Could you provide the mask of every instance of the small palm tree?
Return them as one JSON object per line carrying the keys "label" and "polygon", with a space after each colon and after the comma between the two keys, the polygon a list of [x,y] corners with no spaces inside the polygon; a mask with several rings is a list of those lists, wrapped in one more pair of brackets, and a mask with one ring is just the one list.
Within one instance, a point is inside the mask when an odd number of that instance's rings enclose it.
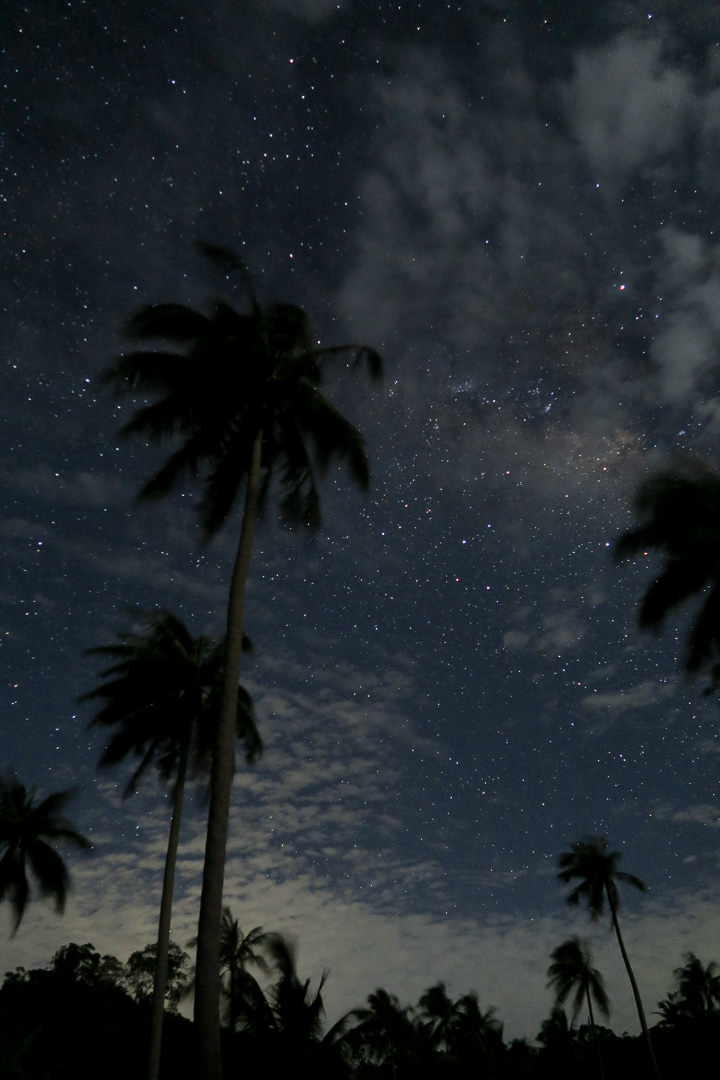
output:
{"label": "small palm tree", "polygon": [[588,944],[574,935],[557,947],[551,955],[551,963],[548,969],[549,985],[555,992],[556,1006],[562,1006],[571,994],[575,994],[572,1006],[572,1022],[574,1023],[585,1002],[587,1006],[592,1036],[597,1056],[601,1080],[604,1074],[593,1009],[593,1001],[600,1014],[607,1018],[610,1012],[608,999],[601,973],[592,966],[590,950]]}
{"label": "small palm tree", "polygon": [[604,912],[606,900],[610,911],[612,922],[631,985],[641,1026],[647,1044],[655,1075],[659,1078],[659,1072],[650,1038],[641,997],[620,929],[617,915],[619,904],[618,881],[643,891],[646,887],[636,876],[617,869],[622,855],[616,852],[608,852],[608,840],[603,837],[590,837],[582,841],[572,844],[570,850],[560,855],[558,879],[566,884],[579,877],[580,883],[567,895],[567,902],[573,906],[578,906],[581,900],[586,904],[592,921],[597,921]]}
{"label": "small palm tree", "polygon": [[279,506],[282,519],[318,529],[321,520],[318,478],[333,461],[346,465],[353,480],[365,488],[369,481],[368,461],[362,437],[321,392],[326,362],[345,356],[356,366],[365,361],[371,377],[379,377],[382,363],[374,350],[358,345],[319,349],[312,340],[306,312],[290,304],[259,305],[245,267],[227,250],[205,247],[204,251],[224,273],[240,273],[249,301],[247,313],[240,313],[221,300],[210,317],[178,304],[160,304],[141,309],[127,325],[130,337],[166,344],[162,349],[125,353],[104,377],[119,390],[155,399],[139,409],[121,431],[148,440],[179,439],[180,445],[141,491],[144,498],[164,497],[183,480],[204,473],[205,485],[200,507],[202,523],[208,538],[220,529],[244,487],[244,509],[228,598],[225,673],[210,784],[210,801],[198,933],[195,1018],[200,1044],[200,1067],[203,1080],[222,1080],[218,979],[224,874],[234,758],[236,704],[242,645],[245,595],[256,520],[275,476],[279,477],[281,496]]}
{"label": "small palm tree", "polygon": [[634,502],[639,524],[622,535],[615,545],[614,554],[617,559],[657,550],[664,558],[662,569],[643,596],[638,615],[640,627],[659,629],[671,611],[696,601],[697,609],[691,624],[683,667],[687,673],[707,671],[711,679],[710,690],[720,685],[720,476],[700,463],[687,463],[673,470],[662,472],[646,480],[638,490]]}
{"label": "small palm tree", "polygon": [[[238,919],[233,918],[231,910],[227,905],[223,909],[221,933],[220,981],[228,1003],[227,1021],[230,1031],[236,1030],[243,1004],[249,994],[256,995],[260,987],[250,986],[250,982],[255,982],[246,969],[252,965],[266,975],[269,970],[269,965],[261,950],[268,945],[271,935],[263,932],[261,927],[255,927],[245,934],[240,928]],[[188,947],[197,947],[197,937],[188,941]]]}
{"label": "small palm tree", "polygon": [[[141,758],[125,789],[124,798],[133,793],[147,770],[153,765],[163,781],[173,780],[173,802],[164,873],[157,942],[155,984],[152,1004],[148,1080],[156,1080],[159,1070],[167,982],[173,890],[187,772],[189,766],[196,776],[207,774],[213,741],[217,731],[225,649],[203,636],[194,638],[182,621],[167,611],[146,616],[146,632],[121,635],[119,643],[90,650],[91,654],[109,658],[113,663],[101,673],[102,684],[82,697],[82,701],[104,702],[90,724],[115,729],[99,762],[99,767],[115,766],[130,756]],[[262,747],[252,716],[252,702],[245,689],[238,688],[235,735],[245,742],[247,762],[256,760]]]}
{"label": "small palm tree", "polygon": [[16,933],[23,917],[30,894],[28,868],[41,896],[53,898],[57,913],[63,912],[70,883],[69,873],[62,858],[55,849],[56,844],[70,845],[84,851],[91,850],[91,843],[75,830],[61,812],[73,793],[69,790],[53,793],[39,803],[35,804],[36,788],[28,789],[11,773],[4,778],[0,778],[0,903],[7,898],[13,911],[12,936]]}
{"label": "small palm tree", "polygon": [[221,979],[224,981],[228,1004],[228,1024],[231,1031],[235,1031],[239,1014],[242,994],[242,988],[249,964],[264,973],[269,971],[268,963],[260,950],[267,944],[268,937],[259,926],[253,928],[245,935],[240,928],[238,919],[233,919],[231,909],[224,907],[221,931]]}

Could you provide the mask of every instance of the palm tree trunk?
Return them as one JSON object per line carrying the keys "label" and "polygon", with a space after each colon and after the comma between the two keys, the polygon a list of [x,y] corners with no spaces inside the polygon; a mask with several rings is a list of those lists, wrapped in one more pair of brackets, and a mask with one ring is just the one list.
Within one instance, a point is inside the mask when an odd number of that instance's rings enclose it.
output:
{"label": "palm tree trunk", "polygon": [[660,1080],[660,1073],[651,1040],[638,987],[623,940],[619,926],[616,909],[609,889],[606,889],[613,924],[621,952],[631,984],[641,1026],[642,1031],[646,1041],[655,1077]]}
{"label": "palm tree trunk", "polygon": [[590,1023],[593,1041],[597,1057],[599,1076],[600,1080],[604,1080],[604,1071],[602,1059],[593,1012],[590,990],[589,986],[586,986],[586,995],[589,1013]]}
{"label": "palm tree trunk", "polygon": [[222,1080],[222,1066],[220,1032],[220,956],[223,891],[230,803],[235,763],[234,747],[236,735],[238,688],[242,649],[245,592],[257,514],[263,434],[260,429],[253,444],[241,530],[228,599],[226,650],[220,717],[212,759],[209,808],[198,932],[194,1013],[199,1049],[199,1073],[201,1080]]}
{"label": "palm tree trunk", "polygon": [[155,972],[151,1013],[150,1042],[147,1075],[147,1080],[156,1080],[159,1076],[166,990],[167,984],[171,920],[175,872],[182,814],[189,747],[189,738],[182,743],[178,764],[178,769],[174,787],[173,806],[164,873],[158,931]]}

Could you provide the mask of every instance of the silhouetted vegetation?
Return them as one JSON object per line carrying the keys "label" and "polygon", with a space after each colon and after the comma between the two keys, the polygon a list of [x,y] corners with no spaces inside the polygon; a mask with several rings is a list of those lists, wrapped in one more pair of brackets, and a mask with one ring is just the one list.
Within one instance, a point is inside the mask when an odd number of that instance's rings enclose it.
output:
{"label": "silhouetted vegetation", "polygon": [[[146,616],[146,631],[124,634],[118,643],[93,649],[90,654],[106,657],[112,662],[101,674],[102,683],[80,700],[103,703],[90,724],[114,729],[99,763],[100,768],[117,765],[130,756],[140,759],[125,789],[124,798],[133,793],[147,770],[154,765],[162,781],[172,780],[173,798],[160,908],[157,945],[154,949],[147,993],[153,998],[147,1080],[157,1080],[170,960],[170,934],[175,871],[187,773],[208,779],[213,744],[219,721],[225,649],[205,636],[194,638],[182,621],[170,612]],[[243,687],[237,688],[235,737],[244,741],[247,763],[256,760],[263,748],[253,718],[251,697]]]}
{"label": "silhouetted vegetation", "polygon": [[65,863],[56,849],[57,844],[74,847],[84,851],[91,850],[91,843],[76,831],[61,812],[72,793],[67,791],[53,793],[39,803],[35,802],[36,788],[27,790],[12,772],[0,779],[0,903],[6,900],[10,903],[13,913],[12,934],[15,934],[20,924],[30,896],[30,884],[28,872],[41,896],[53,898],[57,913],[63,912],[70,879]]}
{"label": "silhouetted vegetation", "polygon": [[623,883],[641,891],[645,889],[643,882],[635,876],[619,869],[620,853],[608,851],[608,843],[606,837],[589,837],[572,845],[569,851],[560,855],[558,879],[566,884],[577,878],[580,882],[567,896],[567,903],[576,907],[581,901],[586,905],[591,919],[596,922],[603,913],[607,902],[613,927],[631,985],[640,1022],[654,1074],[659,1077],[659,1072],[639,990],[621,932],[618,918],[619,898],[618,882]]}
{"label": "silhouetted vegetation", "polygon": [[640,486],[634,501],[638,524],[619,538],[615,546],[614,554],[618,559],[654,551],[663,557],[662,569],[647,589],[639,605],[638,620],[641,627],[659,630],[670,612],[679,607],[696,606],[687,639],[683,669],[689,674],[704,672],[710,676],[709,690],[718,689],[720,680],[720,475],[698,462],[686,462],[674,469],[661,472],[649,478]]}
{"label": "silhouetted vegetation", "polygon": [[[504,1041],[502,1023],[491,1006],[482,1008],[474,991],[453,999],[442,982],[427,989],[413,1007],[380,988],[366,1002],[327,1029],[322,998],[327,972],[322,973],[315,988],[298,974],[294,946],[279,934],[239,936],[241,960],[234,1004],[221,1035],[227,1079],[261,1080],[295,1071],[328,1080],[559,1080],[597,1074],[597,1052],[601,1053],[606,1077],[631,1080],[647,1074],[645,1040],[617,1034],[595,1023],[575,1027],[558,1004],[542,1024],[534,1046],[524,1040]],[[155,945],[135,952],[124,965],[115,956],[102,956],[89,944],[70,944],[57,951],[46,969],[8,973],[0,990],[0,1080],[89,1080],[100,1075],[111,1080],[137,1075],[145,1068]],[[700,1060],[717,1045],[720,1023],[717,965],[687,954],[685,964],[674,972],[674,988],[659,1008],[661,1019],[651,1032],[666,1076],[672,1075],[691,1059]],[[189,959],[175,944],[171,947],[170,1010],[167,1016],[161,1070],[163,1080],[195,1080],[197,1073],[192,1023],[173,1012],[187,984]],[[573,1017],[579,1016],[587,999],[585,987],[599,983],[580,942],[581,963],[562,946],[554,951],[550,969],[558,998],[584,988],[574,1001]],[[242,943],[249,940],[256,970],[270,979],[264,988],[248,970]],[[591,993],[597,1005],[606,998]]]}

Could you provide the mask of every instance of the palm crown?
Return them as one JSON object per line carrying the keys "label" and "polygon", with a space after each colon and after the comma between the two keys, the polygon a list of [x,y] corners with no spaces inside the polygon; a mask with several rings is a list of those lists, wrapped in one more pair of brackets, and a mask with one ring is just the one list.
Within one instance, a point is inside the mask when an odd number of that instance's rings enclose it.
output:
{"label": "palm crown", "polygon": [[[120,431],[160,440],[179,435],[184,442],[142,489],[142,498],[166,496],[183,478],[203,472],[206,477],[199,513],[207,536],[213,535],[223,523],[249,474],[252,447],[258,432],[263,431],[261,500],[263,504],[275,471],[281,480],[280,516],[319,528],[321,516],[317,479],[333,459],[346,463],[354,480],[365,488],[369,479],[368,460],[361,435],[321,393],[325,362],[342,354],[352,358],[355,365],[364,361],[373,379],[381,374],[380,357],[366,346],[312,347],[308,317],[301,308],[288,304],[259,305],[250,284],[250,313],[239,313],[224,302],[218,302],[211,317],[179,304],[159,304],[143,308],[128,322],[128,334],[138,340],[162,340],[183,351],[141,351],[124,354],[103,378],[123,391],[156,395],[156,401],[139,409]],[[245,271],[228,252],[205,248],[210,257],[224,259],[227,267]]]}
{"label": "palm crown", "polygon": [[576,907],[582,899],[586,904],[592,920],[597,921],[604,911],[606,899],[615,912],[619,905],[618,881],[628,884],[642,891],[646,888],[642,881],[633,875],[619,870],[620,853],[607,851],[608,843],[605,837],[591,837],[571,845],[570,851],[562,854],[559,860],[559,880],[568,883],[578,877],[581,882],[567,895],[567,902]]}
{"label": "palm crown", "polygon": [[572,1020],[575,1021],[583,1005],[587,1001],[591,1010],[593,1001],[601,1014],[605,1017],[609,1016],[609,1003],[601,973],[592,966],[590,950],[586,942],[580,940],[577,936],[573,936],[557,947],[551,955],[551,963],[548,969],[549,980],[548,985],[554,989],[557,1003],[561,1005],[574,993],[572,1009]]}
{"label": "palm crown", "polygon": [[30,893],[30,887],[27,874],[28,866],[42,896],[54,898],[57,913],[63,912],[70,880],[65,863],[54,847],[54,843],[68,844],[85,851],[92,849],[89,841],[73,829],[70,823],[61,813],[72,794],[69,790],[53,793],[39,803],[35,803],[36,789],[26,789],[12,773],[0,781],[0,903],[7,898],[13,910],[12,935],[16,933],[24,914]]}
{"label": "palm crown", "polygon": [[[114,766],[131,755],[141,758],[125,789],[125,797],[134,792],[148,767],[153,763],[164,781],[175,775],[184,745],[193,748],[192,762],[197,773],[208,766],[219,709],[225,647],[204,636],[194,638],[184,623],[168,611],[145,616],[148,631],[122,634],[118,643],[89,650],[90,654],[108,657],[114,662],[101,673],[102,684],[81,697],[81,701],[104,701],[90,725],[116,728],[99,761],[100,767]],[[253,720],[251,699],[245,688],[239,688],[236,728],[238,737],[244,740],[248,762],[254,761],[261,753],[261,742]]]}

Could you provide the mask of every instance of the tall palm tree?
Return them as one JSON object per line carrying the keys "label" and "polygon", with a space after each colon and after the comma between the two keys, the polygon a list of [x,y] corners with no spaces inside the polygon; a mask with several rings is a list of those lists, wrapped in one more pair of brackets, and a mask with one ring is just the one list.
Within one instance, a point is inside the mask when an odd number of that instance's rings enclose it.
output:
{"label": "tall palm tree", "polygon": [[69,790],[52,793],[39,803],[35,802],[36,788],[28,789],[11,773],[0,779],[0,903],[7,898],[13,911],[11,936],[15,935],[22,920],[30,894],[28,868],[41,895],[53,898],[57,913],[63,913],[70,879],[65,863],[55,848],[56,844],[69,845],[86,852],[92,848],[90,842],[73,828],[71,824],[61,813],[73,793]]}
{"label": "tall palm tree", "polygon": [[604,912],[606,900],[610,911],[612,923],[631,984],[640,1022],[656,1077],[660,1075],[650,1038],[641,997],[620,929],[618,918],[619,898],[618,881],[643,891],[645,887],[642,881],[633,875],[618,869],[621,853],[608,851],[608,840],[604,837],[589,837],[584,840],[572,844],[570,850],[560,855],[558,879],[566,884],[575,879],[580,879],[580,883],[567,895],[567,902],[573,906],[578,906],[581,900],[586,904],[592,921],[597,921]]}
{"label": "tall palm tree", "polygon": [[602,1080],[604,1072],[595,1023],[593,1008],[593,1001],[602,1016],[609,1017],[609,1000],[605,991],[603,978],[600,972],[592,966],[591,955],[588,944],[574,935],[557,947],[551,954],[551,963],[548,969],[548,986],[555,990],[556,1006],[560,1006],[574,993],[574,999],[572,1005],[572,1022],[574,1023],[585,1001],[587,1003],[592,1037],[598,1061],[599,1074]]}
{"label": "tall palm tree", "polygon": [[720,686],[720,476],[700,463],[685,463],[675,469],[659,473],[645,481],[638,490],[634,502],[639,523],[621,536],[615,545],[614,554],[619,559],[655,550],[663,555],[663,568],[642,597],[638,615],[640,627],[659,629],[670,612],[697,599],[698,607],[691,624],[683,667],[689,673],[707,671],[711,679],[710,689]]}
{"label": "tall palm tree", "polygon": [[199,510],[207,537],[220,530],[244,486],[244,509],[228,597],[225,676],[211,774],[209,812],[198,933],[195,1017],[200,1043],[200,1065],[202,1080],[220,1080],[222,1073],[218,981],[224,873],[232,780],[236,699],[241,657],[245,593],[257,517],[275,475],[280,480],[280,517],[316,528],[321,524],[318,477],[334,460],[346,464],[354,481],[366,488],[370,479],[368,461],[361,434],[332,405],[321,390],[326,362],[344,356],[366,364],[371,377],[379,377],[382,365],[376,351],[360,345],[318,349],[312,341],[306,312],[290,304],[259,305],[245,267],[227,250],[206,247],[202,250],[226,273],[241,273],[248,298],[248,311],[242,314],[220,300],[209,317],[182,305],[162,304],[143,308],[129,321],[128,334],[135,339],[168,343],[171,348],[125,353],[104,377],[119,390],[155,398],[136,412],[121,433],[159,441],[176,437],[181,443],[141,491],[141,498],[164,497],[182,480],[202,472],[206,478]]}
{"label": "tall palm tree", "polygon": [[[121,635],[119,643],[90,650],[91,654],[107,657],[113,662],[99,675],[103,682],[80,699],[103,703],[90,725],[115,728],[98,766],[114,766],[130,756],[141,758],[125,788],[124,798],[133,793],[151,764],[165,782],[173,778],[173,802],[166,857],[159,919],[148,1066],[148,1080],[156,1080],[159,1069],[167,986],[172,901],[186,778],[189,766],[196,776],[207,771],[218,721],[225,648],[202,636],[195,639],[182,621],[168,611],[146,616],[147,630]],[[239,688],[236,704],[235,736],[244,740],[248,763],[260,756],[261,744],[252,716],[252,703],[245,689]]]}

